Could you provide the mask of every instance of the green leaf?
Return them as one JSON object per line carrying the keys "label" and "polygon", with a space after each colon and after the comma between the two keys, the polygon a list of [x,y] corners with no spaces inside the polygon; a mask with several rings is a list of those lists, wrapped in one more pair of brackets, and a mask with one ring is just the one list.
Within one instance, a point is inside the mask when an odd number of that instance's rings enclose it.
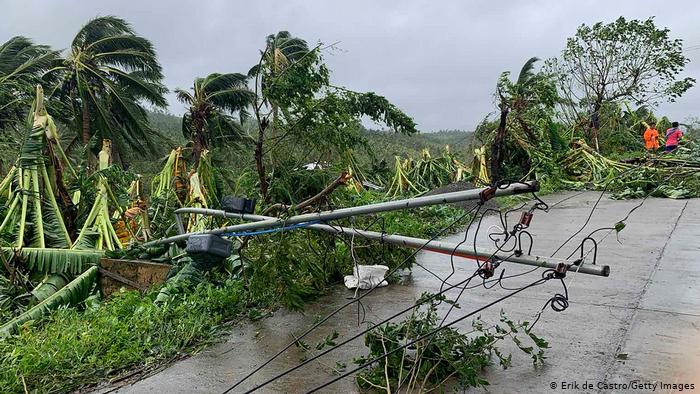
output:
{"label": "green leaf", "polygon": [[24,313],[18,316],[0,327],[0,338],[4,338],[16,332],[21,325],[32,320],[38,320],[50,311],[55,309],[63,305],[76,305],[85,300],[88,296],[95,282],[97,274],[98,267],[94,266],[89,269],[69,283],[64,287]]}
{"label": "green leaf", "polygon": [[625,223],[620,221],[621,222],[617,222],[614,227],[617,233],[621,232],[625,227],[626,225]]}

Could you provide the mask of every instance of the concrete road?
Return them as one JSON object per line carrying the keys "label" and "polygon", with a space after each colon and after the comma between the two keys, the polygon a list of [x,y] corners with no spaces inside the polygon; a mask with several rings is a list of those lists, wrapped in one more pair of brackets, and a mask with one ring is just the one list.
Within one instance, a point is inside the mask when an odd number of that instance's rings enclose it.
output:
{"label": "concrete road", "polygon": [[[574,393],[679,392],[677,384],[691,384],[700,392],[700,214],[700,200],[649,199],[629,217],[626,228],[618,235],[605,231],[595,234],[599,240],[598,263],[611,265],[611,275],[607,278],[570,274],[566,277],[571,305],[565,312],[546,310],[535,331],[551,343],[545,366],[535,369],[529,357],[510,345],[503,348],[513,354],[513,366],[505,371],[495,365],[485,372],[491,386],[467,390],[474,393]],[[327,296],[307,308],[305,315],[280,310],[269,318],[235,327],[227,339],[196,356],[177,363],[157,374],[118,391],[124,393],[220,393],[311,325],[316,319],[345,302],[352,292],[338,286]],[[548,255],[584,223],[599,193],[551,195],[545,200],[551,203],[567,199],[553,207],[548,213],[536,212],[531,226],[534,242],[533,254]],[[436,291],[440,282],[424,270],[415,266],[411,279],[405,283],[379,289],[365,299],[366,319],[375,322],[412,303],[423,291]],[[366,353],[362,340],[357,340],[259,391],[264,392],[303,392],[332,378],[336,361],[353,367],[352,358]],[[501,308],[513,319],[530,320],[550,297],[561,290],[561,284],[551,281],[545,285],[530,289],[481,314],[483,320],[496,323]],[[611,227],[641,201],[616,201],[604,198],[584,231],[557,256],[566,257],[587,233],[599,227]],[[335,329],[342,339],[359,331],[357,308],[346,309],[308,338],[307,343],[315,344]],[[509,292],[498,288],[488,290],[482,287],[465,292],[459,302],[462,308],[453,312],[448,322]],[[298,363],[304,353],[293,347],[242,386],[247,389]],[[450,271],[449,256],[425,252],[418,256],[419,263],[444,278]],[[475,262],[457,258],[454,279],[465,278],[473,272]],[[325,392],[358,392],[353,380],[348,378],[329,387]],[[540,272],[536,272],[506,281],[506,286],[515,287],[534,281]],[[496,217],[490,216],[483,221],[478,243],[486,245],[486,230],[497,223]],[[528,267],[504,265],[507,274],[523,273]],[[448,237],[447,241],[457,242],[465,236],[461,233]],[[471,319],[467,319],[461,327],[468,330]],[[614,386],[637,381],[632,387]]]}

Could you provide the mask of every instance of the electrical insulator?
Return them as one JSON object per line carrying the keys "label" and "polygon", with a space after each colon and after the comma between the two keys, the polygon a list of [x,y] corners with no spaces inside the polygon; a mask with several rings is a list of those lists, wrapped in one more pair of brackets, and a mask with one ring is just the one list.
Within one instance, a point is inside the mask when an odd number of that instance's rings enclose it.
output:
{"label": "electrical insulator", "polygon": [[530,225],[533,215],[531,212],[523,212],[520,219],[520,223],[522,226],[527,227]]}
{"label": "electrical insulator", "polygon": [[479,271],[480,276],[484,279],[486,279],[491,278],[494,274],[495,267],[494,266],[490,261],[486,261],[483,265],[481,269]]}

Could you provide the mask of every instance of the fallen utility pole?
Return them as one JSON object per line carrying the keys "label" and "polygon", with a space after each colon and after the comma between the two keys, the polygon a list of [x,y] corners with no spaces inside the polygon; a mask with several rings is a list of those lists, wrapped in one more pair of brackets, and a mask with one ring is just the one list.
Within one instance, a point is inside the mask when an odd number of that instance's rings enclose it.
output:
{"label": "fallen utility pole", "polygon": [[[491,187],[454,192],[399,200],[319,212],[297,215],[287,218],[272,218],[250,223],[246,223],[198,232],[185,233],[166,238],[145,243],[144,246],[148,246],[183,241],[195,234],[208,234],[219,235],[227,233],[266,229],[310,222],[323,222],[350,217],[397,210],[416,208],[427,206],[473,200],[485,201],[493,197],[534,192],[538,191],[539,187],[536,181],[512,184],[505,188]],[[249,218],[253,215],[245,215],[244,219]]]}
{"label": "fallen utility pole", "polygon": [[[481,261],[485,261],[491,259],[495,261],[499,260],[524,265],[556,269],[561,269],[561,264],[564,264],[568,272],[580,273],[608,277],[610,270],[608,265],[581,264],[578,260],[553,260],[549,258],[524,254],[503,256],[492,250],[475,250],[469,246],[398,235],[323,224],[308,224],[305,228],[327,232],[332,234],[359,237],[411,248],[421,248],[425,250]],[[248,220],[260,222],[271,219],[271,217],[259,215],[234,213],[218,210],[199,208],[182,208],[175,211],[177,225],[180,232],[184,233],[184,227],[180,214],[196,214]]]}

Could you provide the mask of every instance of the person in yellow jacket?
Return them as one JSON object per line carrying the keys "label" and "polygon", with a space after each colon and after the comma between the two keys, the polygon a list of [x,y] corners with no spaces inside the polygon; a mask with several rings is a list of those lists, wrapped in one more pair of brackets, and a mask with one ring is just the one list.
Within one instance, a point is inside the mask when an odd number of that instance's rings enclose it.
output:
{"label": "person in yellow jacket", "polygon": [[659,148],[659,144],[658,140],[659,134],[656,128],[656,124],[653,122],[651,122],[646,130],[644,134],[645,146],[648,153],[653,153]]}

